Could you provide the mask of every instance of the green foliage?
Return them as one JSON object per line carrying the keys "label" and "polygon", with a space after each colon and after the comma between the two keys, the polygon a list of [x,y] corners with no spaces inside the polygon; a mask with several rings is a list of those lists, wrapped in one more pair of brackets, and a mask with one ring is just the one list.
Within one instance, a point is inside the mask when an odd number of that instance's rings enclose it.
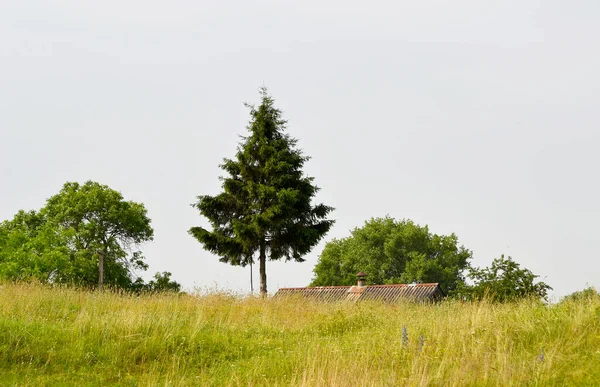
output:
{"label": "green foliage", "polygon": [[8,220],[0,223],[0,279],[21,280],[30,280],[34,279],[43,282],[55,281],[60,282],[73,271],[73,263],[70,257],[70,250],[68,246],[68,238],[66,234],[49,223],[45,215],[35,211],[19,211],[12,220]]}
{"label": "green foliage", "polygon": [[600,294],[594,287],[588,287],[580,291],[577,291],[562,298],[560,302],[574,302],[591,301],[596,300],[596,301],[600,300]]}
{"label": "green foliage", "polygon": [[179,292],[181,288],[180,284],[176,282],[171,280],[171,273],[166,271],[161,273],[157,272],[154,276],[154,279],[149,282],[144,288],[144,290],[152,292]]}
{"label": "green foliage", "polygon": [[356,274],[360,271],[367,273],[367,284],[410,283],[414,281],[439,283],[445,292],[451,292],[460,284],[464,282],[463,271],[467,266],[472,254],[462,246],[458,247],[458,239],[456,235],[442,236],[430,233],[427,226],[422,227],[409,220],[396,221],[390,217],[370,219],[362,228],[353,229],[349,238],[337,239],[327,243],[314,269],[315,276],[311,285],[316,286],[339,285],[352,285],[356,283]]}
{"label": "green foliage", "polygon": [[135,271],[148,269],[141,252],[137,251],[129,252],[138,245],[153,238],[153,230],[143,204],[124,200],[120,193],[104,185],[89,181],[82,185],[77,183],[67,182],[59,193],[48,199],[45,207],[38,212],[34,211],[17,213],[13,219],[0,224],[0,279],[21,280],[33,279],[44,282],[75,284],[81,286],[94,286],[98,281],[98,264],[99,253],[104,255],[104,278],[107,285],[120,288],[135,288]]}
{"label": "green foliage", "polygon": [[472,285],[465,285],[459,290],[459,294],[463,297],[468,299],[479,300],[486,297],[491,300],[501,302],[512,301],[524,298],[532,297],[547,300],[547,292],[553,288],[543,282],[534,282],[539,276],[533,274],[530,270],[523,268],[510,257],[505,258],[503,254],[500,258],[496,258],[488,268],[470,268],[468,276],[475,283]]}
{"label": "green foliage", "polygon": [[[104,255],[104,276],[108,285],[124,288],[131,286],[132,282],[131,276],[134,270],[145,270],[140,253],[128,259],[127,251],[141,243],[153,239],[153,231],[144,205],[130,201],[125,201],[121,193],[99,183],[88,181],[83,185],[73,182],[66,183],[58,194],[50,198],[42,212],[47,215],[50,222],[57,225],[70,236],[69,243],[73,250],[74,258],[89,262],[98,260],[99,253]],[[81,282],[86,285],[90,285],[98,281],[98,274],[89,270],[78,273]]]}
{"label": "green foliage", "polygon": [[274,107],[274,102],[263,87],[261,91],[262,104],[257,108],[249,105],[251,118],[248,128],[249,135],[242,138],[234,159],[225,159],[221,167],[228,175],[222,178],[223,192],[215,196],[199,196],[195,206],[210,222],[213,231],[200,227],[191,227],[190,232],[206,249],[219,256],[222,262],[244,266],[254,262],[254,253],[259,252],[261,293],[266,294],[266,279],[265,262],[267,255],[270,260],[284,259],[302,262],[303,258],[331,227],[333,221],[325,219],[333,209],[323,204],[312,205],[311,201],[319,189],[313,183],[313,178],[305,176],[302,169],[308,159],[296,146],[297,141],[285,133],[286,122],[281,116],[281,111]]}

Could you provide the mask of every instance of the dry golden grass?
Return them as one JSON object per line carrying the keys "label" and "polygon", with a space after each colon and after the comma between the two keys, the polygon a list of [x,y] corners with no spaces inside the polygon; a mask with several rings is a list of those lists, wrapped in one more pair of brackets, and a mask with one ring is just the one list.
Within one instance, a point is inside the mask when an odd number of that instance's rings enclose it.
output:
{"label": "dry golden grass", "polygon": [[[207,385],[230,386],[385,386],[408,385],[459,386],[600,385],[600,299],[591,299],[546,306],[531,300],[512,304],[464,303],[449,301],[434,305],[334,304],[317,304],[295,299],[263,299],[216,294],[198,297],[166,294],[141,296],[123,294],[90,292],[65,288],[51,288],[38,285],[6,283],[0,286],[0,380],[2,385],[81,385],[182,386]],[[403,326],[408,335],[403,340]]]}

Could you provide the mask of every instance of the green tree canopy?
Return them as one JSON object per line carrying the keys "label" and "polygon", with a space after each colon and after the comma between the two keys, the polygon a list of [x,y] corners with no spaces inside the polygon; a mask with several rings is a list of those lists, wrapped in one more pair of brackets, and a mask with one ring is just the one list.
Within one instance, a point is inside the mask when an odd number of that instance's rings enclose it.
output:
{"label": "green tree canopy", "polygon": [[176,282],[171,280],[171,273],[166,271],[161,273],[157,272],[152,280],[145,286],[145,290],[153,292],[179,292],[181,288],[180,284]]}
{"label": "green tree canopy", "polygon": [[[87,286],[108,284],[114,287],[134,290],[144,286],[142,278],[137,278],[137,271],[147,270],[142,253],[136,249],[141,244],[153,238],[153,230],[143,204],[124,200],[120,193],[104,185],[89,181],[82,185],[71,182],[66,183],[60,192],[47,200],[46,206],[39,211],[20,211],[13,219],[0,223],[0,278],[14,280],[36,279],[42,282],[63,283]],[[163,284],[170,282],[161,276],[158,280]]]}
{"label": "green tree canopy", "polygon": [[73,259],[88,262],[97,261],[98,274],[93,275],[88,271],[78,273],[83,282],[90,284],[95,279],[101,289],[106,276],[112,286],[126,287],[130,285],[132,271],[136,269],[147,269],[140,252],[134,252],[130,257],[128,251],[142,243],[153,239],[153,231],[144,204],[124,200],[121,193],[99,183],[88,181],[83,185],[73,182],[66,183],[58,194],[50,198],[42,212],[52,224],[56,224],[70,236],[69,243],[73,250]]}
{"label": "green tree canopy", "polygon": [[303,262],[303,257],[329,230],[334,221],[326,219],[332,208],[323,204],[312,205],[311,201],[318,191],[311,177],[305,176],[302,169],[308,159],[296,147],[297,141],[285,133],[286,123],[281,116],[281,111],[274,107],[274,101],[263,87],[261,91],[261,105],[257,108],[249,105],[251,118],[248,127],[249,135],[242,138],[234,159],[225,159],[221,167],[228,175],[222,178],[223,192],[215,196],[199,196],[195,206],[210,222],[213,231],[200,227],[191,227],[190,232],[206,249],[219,256],[222,262],[244,266],[254,262],[254,254],[258,252],[261,294],[267,294],[266,259],[277,260],[282,259]]}
{"label": "green tree canopy", "polygon": [[546,300],[548,291],[552,289],[549,285],[543,282],[535,282],[539,276],[533,274],[530,270],[523,268],[510,257],[505,258],[503,254],[500,258],[495,258],[489,268],[470,268],[468,276],[475,283],[472,285],[466,285],[458,291],[461,296],[467,299],[478,300],[486,297],[491,300],[499,302],[503,302],[516,300],[528,297],[534,297]]}
{"label": "green tree canopy", "polygon": [[463,271],[468,267],[468,262],[472,255],[470,251],[459,245],[457,235],[442,236],[430,233],[427,226],[422,227],[409,220],[397,221],[389,217],[370,219],[363,227],[354,229],[349,237],[342,239],[336,239],[327,243],[314,269],[315,276],[312,282],[312,286],[343,285],[353,285],[356,281],[356,273],[363,271],[368,275],[367,284],[381,284],[423,282],[438,282],[445,292],[451,292],[464,282]]}
{"label": "green tree canopy", "polygon": [[47,222],[47,218],[39,212],[33,211],[19,211],[12,220],[8,220],[0,223],[0,279],[21,280],[28,280],[35,279],[42,282],[47,282],[51,281],[60,282],[73,271],[67,235]]}
{"label": "green tree canopy", "polygon": [[600,300],[600,293],[593,287],[586,287],[585,289],[575,292],[563,297],[561,300],[561,303],[572,302],[590,302],[594,300]]}

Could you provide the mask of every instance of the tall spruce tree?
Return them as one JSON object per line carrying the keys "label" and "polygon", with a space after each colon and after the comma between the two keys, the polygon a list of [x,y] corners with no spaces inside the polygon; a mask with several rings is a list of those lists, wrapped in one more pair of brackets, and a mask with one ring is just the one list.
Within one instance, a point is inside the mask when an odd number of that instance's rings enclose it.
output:
{"label": "tall spruce tree", "polygon": [[281,116],[281,111],[274,107],[274,101],[268,94],[266,88],[260,88],[262,102],[258,108],[251,105],[246,105],[250,110],[251,119],[247,128],[250,134],[241,141],[234,159],[225,159],[221,167],[229,176],[221,177],[223,192],[215,196],[199,196],[195,207],[210,221],[213,231],[193,226],[189,231],[206,249],[219,256],[221,262],[243,266],[254,263],[254,255],[258,252],[261,296],[267,294],[266,260],[281,260],[303,262],[303,256],[309,252],[329,230],[334,221],[325,218],[334,208],[322,204],[312,205],[311,200],[320,188],[313,184],[313,178],[304,175],[302,168],[309,158],[296,148],[297,140],[285,133],[286,122]]}

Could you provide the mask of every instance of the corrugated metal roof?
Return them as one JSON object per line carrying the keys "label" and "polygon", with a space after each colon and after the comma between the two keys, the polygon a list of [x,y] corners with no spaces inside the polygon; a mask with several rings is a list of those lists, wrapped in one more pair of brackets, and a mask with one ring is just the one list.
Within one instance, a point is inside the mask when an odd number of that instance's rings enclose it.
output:
{"label": "corrugated metal roof", "polygon": [[295,295],[299,295],[305,298],[326,302],[343,301],[356,301],[374,300],[388,302],[396,302],[402,300],[422,301],[431,300],[436,300],[443,297],[444,293],[440,288],[438,283],[430,283],[422,284],[403,284],[359,286],[330,286],[298,288],[281,288],[273,297],[278,297]]}
{"label": "corrugated metal roof", "polygon": [[299,295],[303,297],[319,301],[330,302],[346,300],[347,299],[349,286],[325,286],[321,287],[293,288],[280,288],[274,297],[288,296],[293,295]]}

